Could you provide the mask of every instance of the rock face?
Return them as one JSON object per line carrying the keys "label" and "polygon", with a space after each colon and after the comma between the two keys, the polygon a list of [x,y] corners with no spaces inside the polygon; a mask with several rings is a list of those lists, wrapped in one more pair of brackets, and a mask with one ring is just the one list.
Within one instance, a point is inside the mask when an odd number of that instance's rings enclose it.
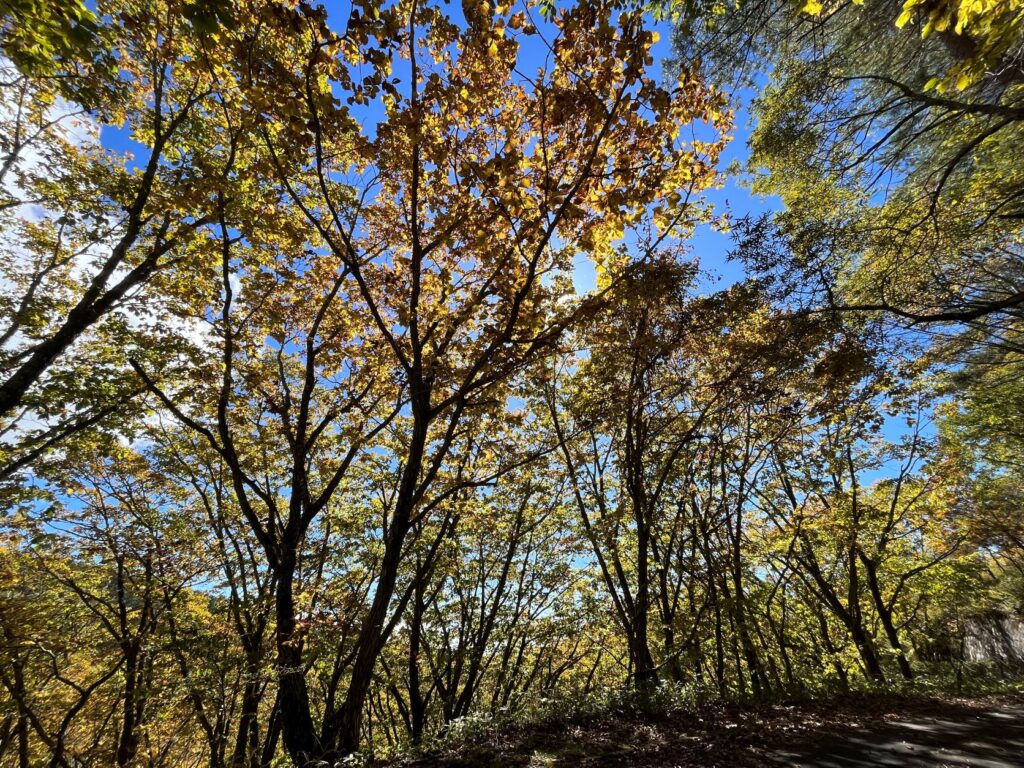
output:
{"label": "rock face", "polygon": [[965,660],[972,662],[989,662],[1024,666],[1024,622],[1020,617],[996,614],[984,617],[972,619],[967,627],[964,650]]}

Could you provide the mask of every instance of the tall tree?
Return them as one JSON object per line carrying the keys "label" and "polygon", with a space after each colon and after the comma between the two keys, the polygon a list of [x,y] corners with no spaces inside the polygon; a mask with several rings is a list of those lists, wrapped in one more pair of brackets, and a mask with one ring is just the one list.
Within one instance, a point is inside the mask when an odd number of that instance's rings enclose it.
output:
{"label": "tall tree", "polygon": [[[322,12],[301,7],[284,15],[292,30],[283,49],[268,35],[251,41],[245,60],[274,60],[242,81],[245,113],[264,115],[261,149],[269,165],[262,182],[275,188],[284,211],[274,229],[242,200],[221,199],[222,301],[217,312],[222,355],[209,409],[194,416],[141,365],[137,368],[164,404],[226,458],[240,505],[274,567],[277,587],[276,626],[284,743],[299,765],[355,751],[376,662],[394,622],[390,617],[408,536],[419,519],[464,487],[486,483],[502,466],[481,475],[461,475],[453,448],[475,439],[471,421],[502,403],[509,378],[552,348],[564,329],[599,299],[575,302],[566,295],[571,256],[581,247],[607,259],[607,243],[650,217],[652,204],[683,186],[697,193],[713,180],[712,163],[721,143],[684,142],[678,126],[698,120],[724,130],[729,118],[718,95],[690,77],[666,91],[647,74],[653,38],[637,9],[612,20],[612,6],[582,6],[558,12],[546,66],[526,77],[517,70],[523,40],[537,35],[537,27],[506,7],[463,30],[435,5],[411,2],[353,13],[344,32],[333,32]],[[333,498],[351,464],[390,429],[393,479],[383,518],[383,548],[370,601],[353,644],[345,686],[315,725],[305,676],[293,584],[307,529]],[[261,480],[265,473],[241,447],[246,417],[277,433],[282,486]],[[697,209],[677,196],[657,213],[670,228],[690,221]],[[357,110],[372,100],[384,120],[366,135]],[[256,271],[238,260],[248,248],[265,251],[272,267]],[[337,446],[338,459],[326,464],[315,457]],[[349,61],[370,63],[357,77]],[[256,391],[266,407],[253,408]]]}

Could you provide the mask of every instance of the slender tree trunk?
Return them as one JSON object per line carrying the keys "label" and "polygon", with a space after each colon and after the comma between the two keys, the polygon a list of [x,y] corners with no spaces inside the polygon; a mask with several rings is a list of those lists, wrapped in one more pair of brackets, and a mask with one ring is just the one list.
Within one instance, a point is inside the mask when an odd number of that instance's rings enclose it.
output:
{"label": "slender tree trunk", "polygon": [[[353,665],[346,698],[336,714],[325,723],[324,740],[329,744],[336,745],[336,749],[342,756],[358,751],[363,709],[371,686],[373,673],[384,639],[384,630],[388,607],[396,585],[402,546],[408,526],[407,520],[393,520],[374,599],[364,623]],[[332,748],[328,754],[332,754],[336,751]]]}
{"label": "slender tree trunk", "polygon": [[304,673],[302,654],[302,638],[298,628],[293,595],[297,555],[294,545],[283,548],[276,569],[277,590],[275,603],[279,706],[278,711],[286,751],[297,768],[305,768],[320,759],[322,750],[314,728]]}
{"label": "slender tree trunk", "polygon": [[859,621],[853,621],[848,626],[849,633],[857,648],[865,669],[866,675],[874,682],[885,683],[885,676],[878,655],[870,638]]}
{"label": "slender tree trunk", "polygon": [[[411,739],[413,744],[419,744],[423,736],[426,720],[426,703],[422,694],[419,667],[419,660],[423,614],[425,609],[425,585],[423,579],[417,577],[417,583],[414,588],[410,634],[408,662],[409,690],[409,706]],[[418,574],[421,567],[418,563]]]}
{"label": "slender tree trunk", "polygon": [[18,718],[16,727],[17,731],[19,768],[30,768],[29,717],[25,701],[26,694],[24,676],[24,661],[19,656],[14,665],[15,689],[17,693]]}
{"label": "slender tree trunk", "polygon": [[413,427],[397,496],[373,600],[356,641],[356,651],[346,698],[339,709],[325,718],[322,739],[330,748],[328,754],[348,755],[358,750],[363,708],[370,689],[374,669],[385,640],[384,634],[388,608],[395,591],[405,538],[411,528],[411,520],[419,486],[420,476],[426,450],[428,427],[431,419],[430,392],[420,383],[413,387],[412,403]]}
{"label": "slender tree trunk", "polygon": [[876,682],[885,683],[885,676],[871,639],[863,625],[861,614],[858,605],[859,584],[856,567],[856,560],[849,561],[850,575],[849,574],[847,605],[843,604],[829,582],[825,577],[812,554],[808,553],[806,557],[800,558],[800,562],[816,583],[823,601],[847,629],[861,659],[866,677]]}
{"label": "slender tree trunk", "polygon": [[138,747],[137,716],[139,709],[139,703],[138,698],[141,694],[138,688],[141,671],[140,667],[143,661],[140,657],[140,650],[137,642],[131,641],[124,650],[125,658],[125,686],[123,694],[123,714],[122,725],[118,740],[115,759],[118,768],[125,768],[133,761]]}
{"label": "slender tree trunk", "polygon": [[761,698],[766,683],[760,661],[747,624],[746,596],[743,582],[742,563],[742,530],[743,520],[742,507],[738,507],[735,516],[735,528],[729,525],[732,546],[731,571],[733,598],[732,602],[735,624],[744,658],[749,673],[754,697]]}
{"label": "slender tree trunk", "polygon": [[895,653],[898,666],[901,674],[904,679],[909,681],[914,679],[914,675],[894,622],[892,612],[883,597],[878,577],[876,564],[862,555],[862,561],[865,565],[865,575],[873,601],[881,623],[891,647]]}
{"label": "slender tree trunk", "polygon": [[633,661],[633,685],[638,689],[648,689],[657,683],[658,676],[649,645],[649,631],[650,591],[648,562],[649,552],[649,533],[642,514],[638,516],[638,526],[644,530],[638,533],[638,566],[637,585],[632,626],[631,638]]}
{"label": "slender tree trunk", "polygon": [[259,675],[259,657],[249,648],[246,654],[245,670],[245,681],[234,748],[230,764],[234,768],[245,768],[253,763],[258,755],[259,743],[259,727],[258,718],[261,690]]}
{"label": "slender tree trunk", "polygon": [[254,759],[258,758],[258,762],[254,762],[255,768],[270,768],[276,755],[282,728],[280,710],[280,692],[278,692],[271,710],[262,747],[258,755],[254,755]]}

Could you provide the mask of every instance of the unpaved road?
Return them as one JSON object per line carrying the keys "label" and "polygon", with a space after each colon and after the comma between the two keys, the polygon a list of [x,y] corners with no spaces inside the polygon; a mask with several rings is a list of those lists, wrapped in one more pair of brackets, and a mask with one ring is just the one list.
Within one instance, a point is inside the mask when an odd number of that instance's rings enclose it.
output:
{"label": "unpaved road", "polygon": [[770,756],[773,765],[806,768],[872,768],[876,766],[908,768],[936,768],[940,766],[971,766],[979,768],[1024,768],[1024,704],[1004,704],[992,709],[926,717],[919,716],[896,720],[882,724],[873,723],[852,729],[846,733],[832,735],[816,743],[773,752]]}

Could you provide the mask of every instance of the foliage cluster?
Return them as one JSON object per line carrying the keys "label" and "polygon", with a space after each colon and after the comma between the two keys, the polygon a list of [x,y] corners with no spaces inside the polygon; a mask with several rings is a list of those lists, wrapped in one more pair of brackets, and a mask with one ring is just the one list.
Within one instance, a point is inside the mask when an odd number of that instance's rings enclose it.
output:
{"label": "foliage cluster", "polygon": [[[1024,115],[1019,2],[696,0],[659,6],[607,0],[573,4],[356,0],[341,14],[291,0],[100,0],[95,3],[12,0],[0,4],[0,501],[0,766],[334,766],[556,717],[680,710],[701,702],[981,680],[980,667],[1005,681],[1018,671],[1020,649],[984,646],[983,626],[1011,626],[1024,608],[1024,467],[1021,463],[1022,173],[1017,157]],[[719,184],[735,103],[721,88],[737,81],[758,86],[749,178],[755,189],[781,199],[779,214],[736,227],[745,279],[716,290],[689,242],[696,228],[717,222],[707,194]],[[654,66],[655,16],[677,24],[671,77]],[[589,259],[598,277],[591,290],[576,290],[576,267]]]}

